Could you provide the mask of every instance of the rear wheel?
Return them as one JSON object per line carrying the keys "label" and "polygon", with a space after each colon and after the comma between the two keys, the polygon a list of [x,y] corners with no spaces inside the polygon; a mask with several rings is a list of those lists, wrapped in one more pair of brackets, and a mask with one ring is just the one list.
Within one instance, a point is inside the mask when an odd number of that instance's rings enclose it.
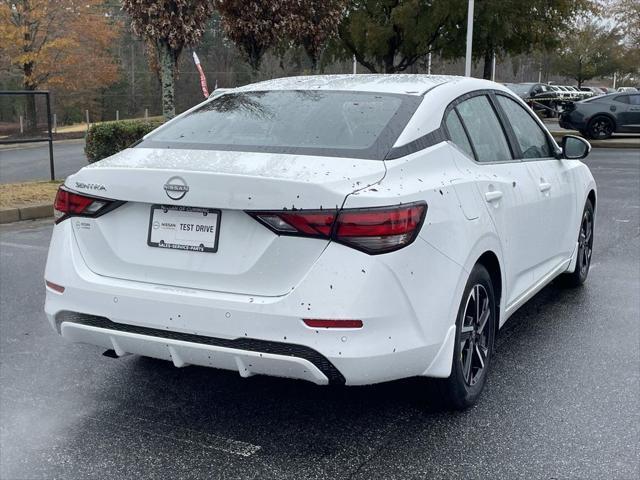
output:
{"label": "rear wheel", "polygon": [[590,266],[592,256],[594,223],[594,211],[591,201],[587,201],[585,205],[579,231],[578,240],[578,247],[576,263],[574,271],[563,275],[563,279],[567,285],[575,287],[584,284],[587,278]]}
{"label": "rear wheel", "polygon": [[442,381],[443,392],[449,404],[457,409],[463,409],[471,406],[477,402],[486,381],[491,361],[495,337],[495,318],[496,312],[495,297],[490,275],[484,266],[476,265],[473,269],[467,282],[461,302],[456,323],[456,339],[455,343],[452,370],[450,377]]}
{"label": "rear wheel", "polygon": [[606,139],[611,137],[614,131],[614,123],[609,117],[600,115],[602,116],[597,116],[590,121],[587,131],[589,138],[596,139]]}

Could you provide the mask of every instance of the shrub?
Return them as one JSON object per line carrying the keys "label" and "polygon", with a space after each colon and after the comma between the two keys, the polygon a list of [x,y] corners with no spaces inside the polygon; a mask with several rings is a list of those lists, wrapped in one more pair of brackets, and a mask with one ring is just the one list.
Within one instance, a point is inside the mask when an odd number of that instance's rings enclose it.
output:
{"label": "shrub", "polygon": [[159,121],[121,120],[123,121],[113,121],[92,125],[87,133],[85,150],[89,163],[93,163],[116,153],[127,148],[139,140],[145,135],[163,123]]}

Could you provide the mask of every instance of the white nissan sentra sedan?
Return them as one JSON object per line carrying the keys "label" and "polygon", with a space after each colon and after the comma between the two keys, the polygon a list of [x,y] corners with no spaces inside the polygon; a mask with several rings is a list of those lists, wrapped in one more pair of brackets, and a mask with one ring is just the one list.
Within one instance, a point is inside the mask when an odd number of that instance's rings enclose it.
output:
{"label": "white nissan sentra sedan", "polygon": [[520,306],[556,277],[563,274],[567,284],[580,285],[587,279],[592,249],[597,187],[589,170],[581,161],[591,149],[585,140],[568,135],[560,148],[532,111],[505,87],[489,81],[458,77],[411,75],[344,75],[299,77],[267,81],[225,91],[163,125],[134,146],[68,176],[55,201],[56,218],[46,268],[46,313],[52,326],[67,340],[101,346],[112,356],[135,354],[169,360],[177,367],[193,364],[238,371],[243,377],[260,374],[302,379],[319,384],[363,385],[415,376],[436,377],[451,405],[461,409],[477,401],[490,369],[496,331]]}

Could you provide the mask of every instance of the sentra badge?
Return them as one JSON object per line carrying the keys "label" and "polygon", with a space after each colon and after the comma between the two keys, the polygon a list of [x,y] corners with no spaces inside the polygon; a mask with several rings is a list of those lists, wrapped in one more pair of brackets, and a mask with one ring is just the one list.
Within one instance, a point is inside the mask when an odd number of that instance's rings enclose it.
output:
{"label": "sentra badge", "polygon": [[100,191],[106,191],[106,187],[102,184],[93,183],[77,182],[76,180],[75,184],[76,188]]}

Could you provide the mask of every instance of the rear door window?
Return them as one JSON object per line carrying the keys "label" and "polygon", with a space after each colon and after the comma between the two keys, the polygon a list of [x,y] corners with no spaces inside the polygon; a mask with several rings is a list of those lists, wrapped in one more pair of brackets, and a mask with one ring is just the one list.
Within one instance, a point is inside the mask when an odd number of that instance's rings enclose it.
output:
{"label": "rear door window", "polygon": [[503,95],[496,95],[498,102],[506,115],[510,125],[514,132],[519,146],[522,153],[522,158],[546,158],[552,156],[548,137],[540,126],[524,108],[514,100]]}
{"label": "rear door window", "polygon": [[498,162],[511,160],[512,157],[509,146],[502,127],[496,114],[488,98],[484,95],[479,95],[463,101],[456,106],[461,119],[465,126],[476,153],[476,158],[478,162]]}
{"label": "rear door window", "polygon": [[467,154],[470,158],[475,158],[472,148],[466,133],[455,109],[449,112],[445,121],[446,128],[448,132],[450,140]]}

